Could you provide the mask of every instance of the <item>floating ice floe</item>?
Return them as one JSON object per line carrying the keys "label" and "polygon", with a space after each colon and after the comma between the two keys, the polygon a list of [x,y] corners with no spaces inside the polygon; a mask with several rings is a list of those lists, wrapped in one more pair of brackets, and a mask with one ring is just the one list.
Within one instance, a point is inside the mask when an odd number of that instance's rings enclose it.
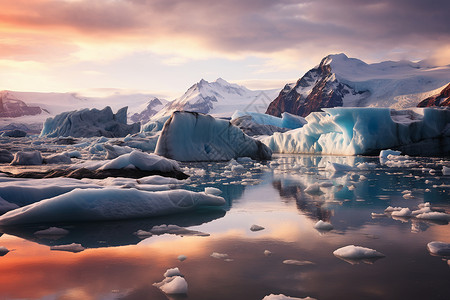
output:
{"label": "floating ice floe", "polygon": [[444,175],[450,175],[450,167],[443,166],[442,169],[443,176]]}
{"label": "floating ice floe", "polygon": [[14,165],[40,165],[43,163],[43,159],[41,154],[39,151],[35,150],[36,151],[20,151],[15,153],[12,162],[9,164]]}
{"label": "floating ice floe", "polygon": [[340,172],[348,172],[353,170],[353,167],[349,166],[350,165],[335,163],[329,162],[326,167],[325,169],[328,171],[337,173]]}
{"label": "floating ice floe", "polygon": [[[420,155],[439,155],[444,149],[439,147],[440,139],[449,139],[444,130],[450,121],[450,110],[427,108],[421,109],[414,109],[415,118],[405,121],[395,122],[393,116],[404,114],[404,111],[397,111],[386,108],[352,108],[336,107],[334,108],[323,108],[323,112],[312,112],[306,118],[307,124],[301,128],[282,133],[276,133],[272,136],[261,140],[275,152],[280,153],[314,153],[351,155],[379,153],[380,150],[396,147],[408,154]],[[420,147],[414,147],[415,144],[420,144]]]}
{"label": "floating ice floe", "polygon": [[187,256],[185,255],[180,255],[176,258],[181,262],[182,262],[187,259]]}
{"label": "floating ice floe", "polygon": [[312,195],[318,195],[323,194],[323,193],[320,188],[320,184],[318,183],[314,183],[305,188],[304,192],[309,194]]}
{"label": "floating ice floe", "polygon": [[389,149],[385,150],[381,150],[379,156],[382,159],[387,159],[389,155],[398,156],[401,154],[401,151],[397,151]]}
{"label": "floating ice floe", "polygon": [[143,239],[153,236],[153,233],[149,232],[150,231],[141,230],[137,230],[134,234],[140,238]]}
{"label": "floating ice floe", "polygon": [[429,212],[421,213],[415,216],[417,217],[415,218],[428,220],[443,221],[450,221],[450,215],[443,212],[438,212],[433,211]]}
{"label": "floating ice floe", "polygon": [[203,232],[192,230],[175,225],[171,225],[161,224],[163,225],[158,225],[153,227],[150,231],[152,234],[157,235],[168,234],[172,234],[184,236],[209,236],[209,234]]}
{"label": "floating ice floe", "polygon": [[10,250],[3,246],[1,246],[0,249],[0,256],[3,256],[10,252]]}
{"label": "floating ice floe", "polygon": [[269,256],[273,254],[272,253],[270,250],[264,250],[264,254],[265,256]]}
{"label": "floating ice floe", "polygon": [[319,220],[314,226],[315,229],[322,231],[329,231],[334,229],[334,227],[331,223],[325,222],[321,220]]}
{"label": "floating ice floe", "polygon": [[304,260],[304,261],[289,259],[290,260],[285,260],[284,259],[283,264],[292,265],[302,266],[307,265],[311,265],[316,264],[313,262]]}
{"label": "floating ice floe", "polygon": [[54,154],[43,158],[43,163],[48,164],[71,164],[72,162],[71,158],[66,154],[64,153],[60,154]]}
{"label": "floating ice floe", "polygon": [[167,270],[166,271],[163,276],[167,278],[167,277],[182,276],[178,267],[174,267],[176,268],[172,268]]}
{"label": "floating ice floe", "polygon": [[427,247],[428,251],[433,255],[450,257],[450,243],[448,243],[437,241],[433,241],[429,243],[428,242]]}
{"label": "floating ice floe", "polygon": [[391,215],[393,216],[400,217],[407,217],[411,216],[411,210],[408,208],[403,208],[399,210],[392,211]]}
{"label": "floating ice floe", "polygon": [[80,252],[85,250],[85,249],[81,244],[73,243],[72,244],[62,245],[58,245],[52,246],[51,245],[50,250],[60,251],[64,251],[76,253]]}
{"label": "floating ice floe", "polygon": [[250,228],[251,231],[260,231],[265,229],[265,228],[259,225],[253,224]]}
{"label": "floating ice floe", "polygon": [[51,227],[43,230],[36,231],[34,234],[40,236],[63,236],[68,234],[69,232],[68,230],[61,228],[55,227]]}
{"label": "floating ice floe", "polygon": [[317,300],[314,298],[308,297],[304,298],[300,298],[294,297],[286,296],[283,294],[271,294],[266,296],[261,300]]}
{"label": "floating ice floe", "polygon": [[187,294],[188,290],[188,286],[187,282],[184,277],[178,276],[175,276],[171,277],[166,277],[163,281],[156,283],[152,284],[157,287],[166,294]]}
{"label": "floating ice floe", "polygon": [[124,137],[129,134],[137,133],[140,129],[140,123],[135,123],[131,125],[127,125],[127,107],[122,108],[114,115],[110,107],[106,107],[102,110],[94,109],[85,109],[77,111],[64,112],[55,116],[54,118],[48,118],[44,123],[43,128],[40,134],[41,137],[56,137],[60,136],[83,137],[103,136],[108,137]]}
{"label": "floating ice floe", "polygon": [[70,192],[48,199],[37,202],[8,212],[0,217],[0,225],[6,225],[32,223],[74,221],[98,221],[150,217],[164,215],[192,210],[200,206],[220,206],[225,204],[225,200],[221,197],[183,190],[176,190],[156,192],[149,192],[130,189],[104,188],[106,189],[76,189]]}
{"label": "floating ice floe", "polygon": [[349,245],[338,249],[333,252],[334,255],[345,260],[349,259],[350,260],[355,260],[374,259],[381,258],[385,257],[385,255],[375,250],[369,248],[358,246],[353,245]]}
{"label": "floating ice floe", "polygon": [[269,148],[260,142],[246,135],[238,128],[232,125],[227,120],[216,119],[210,116],[201,114],[182,111],[176,111],[172,115],[165,124],[155,150],[155,153],[179,161],[225,161],[239,157],[251,157],[252,159],[263,160],[270,159],[272,152]]}
{"label": "floating ice floe", "polygon": [[213,252],[210,256],[217,259],[221,259],[228,262],[234,261],[232,260],[234,259],[230,259],[228,254],[223,253]]}

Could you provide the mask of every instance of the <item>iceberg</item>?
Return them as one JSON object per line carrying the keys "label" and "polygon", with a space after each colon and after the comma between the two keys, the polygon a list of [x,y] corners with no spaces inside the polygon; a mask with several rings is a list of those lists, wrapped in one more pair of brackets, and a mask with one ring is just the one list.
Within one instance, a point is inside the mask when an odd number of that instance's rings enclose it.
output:
{"label": "iceberg", "polygon": [[272,136],[261,140],[276,153],[313,153],[347,155],[365,155],[378,154],[382,149],[396,148],[404,153],[411,155],[445,155],[450,153],[450,110],[446,109],[427,108],[408,111],[398,111],[387,108],[323,108],[324,112],[314,112],[306,117],[307,124],[301,128],[282,133],[276,133]]}
{"label": "iceberg", "polygon": [[255,123],[262,125],[266,125],[275,126],[280,128],[284,128],[293,129],[300,128],[308,122],[303,117],[291,114],[286,112],[282,113],[282,117],[281,118],[274,116],[262,113],[252,112],[246,112],[237,110],[232,116],[231,119],[232,120],[246,116],[250,116]]}
{"label": "iceberg", "polygon": [[450,243],[447,243],[439,241],[432,241],[427,244],[427,248],[430,253],[434,255],[441,256],[445,256],[450,257]]}
{"label": "iceberg", "polygon": [[372,249],[359,246],[349,245],[338,249],[333,252],[334,255],[341,258],[356,259],[363,259],[378,258],[385,257],[385,255],[377,251]]}
{"label": "iceberg", "polygon": [[175,111],[165,124],[160,137],[156,146],[155,153],[179,161],[226,161],[240,157],[249,157],[253,159],[262,160],[270,159],[272,152],[267,146],[243,133],[240,129],[232,125],[228,121],[214,118],[210,116],[202,114],[182,111]]}
{"label": "iceberg", "polygon": [[36,151],[20,151],[15,153],[11,165],[40,165],[43,163],[43,159],[41,154],[39,151],[35,150]]}
{"label": "iceberg", "polygon": [[127,107],[122,108],[115,114],[113,113],[111,108],[108,106],[101,110],[95,109],[85,109],[77,111],[64,112],[55,116],[54,118],[48,118],[44,123],[43,128],[40,134],[41,137],[57,137],[61,136],[82,137],[92,137],[96,136],[115,137],[125,137],[126,135],[136,133],[140,131],[140,123],[135,123],[127,126]]}
{"label": "iceberg", "polygon": [[38,223],[96,221],[152,217],[188,211],[204,206],[220,206],[225,204],[225,200],[221,197],[210,195],[200,192],[193,192],[185,190],[176,190],[156,192],[141,191],[134,189],[103,188],[105,189],[76,189],[70,192],[48,199],[43,200],[8,212],[0,217],[0,225],[8,225]]}

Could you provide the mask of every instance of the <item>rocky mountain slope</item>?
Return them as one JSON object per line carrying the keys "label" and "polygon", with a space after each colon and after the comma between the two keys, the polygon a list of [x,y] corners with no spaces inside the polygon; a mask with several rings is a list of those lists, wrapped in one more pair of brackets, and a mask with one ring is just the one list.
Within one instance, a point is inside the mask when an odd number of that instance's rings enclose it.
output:
{"label": "rocky mountain slope", "polygon": [[287,84],[275,99],[270,104],[265,113],[279,117],[283,111],[303,116],[307,116],[310,112],[318,111],[322,108],[337,107],[388,107],[399,109],[414,107],[423,99],[437,93],[442,87],[450,82],[450,66],[435,66],[425,61],[415,63],[408,61],[389,61],[372,64],[368,64],[358,59],[346,57],[345,53],[324,57],[319,65],[309,71],[295,83]]}
{"label": "rocky mountain slope", "polygon": [[448,84],[439,94],[429,97],[421,101],[417,106],[420,107],[445,106],[449,107],[450,105],[450,84]]}

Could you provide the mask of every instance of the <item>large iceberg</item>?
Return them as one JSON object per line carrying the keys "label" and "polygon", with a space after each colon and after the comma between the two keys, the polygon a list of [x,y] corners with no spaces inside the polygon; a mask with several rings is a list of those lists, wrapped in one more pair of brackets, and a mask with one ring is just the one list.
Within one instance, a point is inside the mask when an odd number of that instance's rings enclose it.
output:
{"label": "large iceberg", "polygon": [[254,122],[261,125],[269,125],[284,128],[294,129],[302,127],[306,122],[305,118],[285,112],[281,114],[281,118],[274,116],[262,113],[242,111],[236,110],[232,116],[231,121],[244,116],[251,116]]}
{"label": "large iceberg", "polygon": [[201,192],[195,192],[184,190],[176,190],[156,192],[141,191],[133,189],[104,188],[106,189],[76,189],[70,192],[51,198],[40,201],[8,212],[0,217],[0,225],[6,225],[40,223],[93,221],[114,220],[136,218],[152,217],[182,212],[189,211],[202,206],[220,206],[225,204],[225,200],[221,197],[211,195]]}
{"label": "large iceberg", "polygon": [[377,154],[383,149],[394,148],[402,151],[402,153],[413,155],[448,155],[450,151],[450,109],[433,109],[429,108],[398,111],[387,108],[328,108],[321,112],[314,112],[306,117],[307,124],[301,128],[283,133],[278,133],[261,140],[275,152],[282,153],[313,153],[346,155]]}
{"label": "large iceberg", "polygon": [[224,161],[240,157],[251,157],[252,159],[263,160],[270,159],[272,152],[267,146],[243,133],[240,129],[232,125],[227,121],[202,114],[182,111],[178,111],[173,113],[169,120],[165,124],[163,130],[157,144],[155,152],[156,154],[180,161]]}
{"label": "large iceberg", "polygon": [[48,118],[44,123],[40,136],[53,137],[63,136],[80,137],[92,137],[96,136],[115,137],[123,137],[129,134],[140,132],[140,123],[135,123],[127,126],[127,107],[118,110],[116,114],[113,113],[111,108],[108,106],[101,110],[95,109],[85,109],[77,111],[64,112],[52,118]]}

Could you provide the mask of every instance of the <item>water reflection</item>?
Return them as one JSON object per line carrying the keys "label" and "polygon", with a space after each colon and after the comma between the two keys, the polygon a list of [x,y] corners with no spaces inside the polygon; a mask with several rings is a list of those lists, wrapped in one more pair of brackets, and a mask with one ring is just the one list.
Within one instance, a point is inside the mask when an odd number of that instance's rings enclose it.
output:
{"label": "water reflection", "polygon": [[[47,224],[0,227],[0,231],[7,234],[16,236],[30,241],[49,246],[60,245],[66,245],[74,243],[79,244],[86,248],[117,247],[115,246],[134,245],[143,240],[135,234],[139,230],[143,230],[148,231],[155,226],[166,225],[176,225],[182,227],[187,227],[196,226],[221,218],[225,215],[225,211],[218,209],[205,209],[187,213],[155,218],[104,222],[72,223]],[[69,234],[61,236],[54,236],[36,235],[35,232],[48,228],[51,226],[66,229]]]}

